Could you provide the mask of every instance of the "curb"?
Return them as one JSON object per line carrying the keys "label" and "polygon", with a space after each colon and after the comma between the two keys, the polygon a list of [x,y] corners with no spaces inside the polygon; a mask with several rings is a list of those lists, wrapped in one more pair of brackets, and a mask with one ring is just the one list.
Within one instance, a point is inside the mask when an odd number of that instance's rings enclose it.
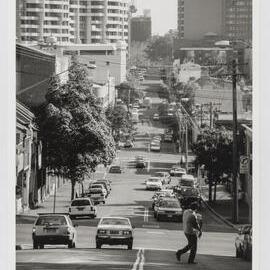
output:
{"label": "curb", "polygon": [[204,199],[203,197],[202,200],[202,201],[204,204],[208,209],[209,210],[218,218],[224,223],[230,227],[236,230],[237,231],[238,231],[238,227],[229,221],[221,215],[219,214],[211,207],[209,205]]}

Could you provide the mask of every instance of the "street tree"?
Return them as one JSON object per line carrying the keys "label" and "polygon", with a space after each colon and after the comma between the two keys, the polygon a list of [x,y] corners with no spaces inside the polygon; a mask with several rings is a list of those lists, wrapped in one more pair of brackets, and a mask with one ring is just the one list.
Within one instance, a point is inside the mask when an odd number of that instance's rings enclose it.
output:
{"label": "street tree", "polygon": [[232,142],[233,144],[232,136],[232,132],[223,127],[218,129],[212,129],[212,130],[208,128],[204,129],[198,137],[196,143],[192,144],[192,149],[196,157],[196,165],[199,166],[204,165],[206,170],[209,172],[209,201],[212,201],[212,186],[214,185],[215,189],[214,200],[216,197],[216,188],[217,180],[225,174],[230,175],[232,172]]}
{"label": "street tree", "polygon": [[160,62],[160,61],[164,62],[168,62],[169,59],[171,59],[172,51],[172,43],[170,39],[166,36],[162,36],[156,35],[149,40],[147,45],[145,49],[145,52],[148,59],[153,62]]}
{"label": "street tree", "polygon": [[39,116],[41,134],[46,150],[46,166],[55,172],[60,173],[70,179],[71,183],[71,198],[74,198],[74,190],[76,183],[82,181],[85,175],[95,171],[97,164],[103,164],[106,166],[111,163],[115,155],[115,145],[107,119],[100,103],[92,91],[92,85],[87,77],[87,73],[84,67],[74,61],[69,70],[69,77],[66,83],[61,84],[57,76],[52,78],[46,97],[47,102],[42,114]]}
{"label": "street tree", "polygon": [[132,130],[133,125],[128,113],[128,112],[123,106],[119,105],[114,107],[109,107],[106,111],[106,116],[109,121],[109,122],[115,142],[116,141],[117,143],[120,139],[120,134],[123,133],[130,133]]}
{"label": "street tree", "polygon": [[131,82],[127,81],[122,83],[117,86],[116,86],[118,93],[118,98],[119,98],[128,106],[136,101],[135,100],[135,99],[139,99],[143,97],[143,93]]}

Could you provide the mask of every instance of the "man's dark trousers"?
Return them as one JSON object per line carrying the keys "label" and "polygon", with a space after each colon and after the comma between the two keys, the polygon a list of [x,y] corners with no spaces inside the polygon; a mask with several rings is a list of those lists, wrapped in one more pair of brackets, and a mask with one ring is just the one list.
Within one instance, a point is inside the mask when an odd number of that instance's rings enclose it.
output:
{"label": "man's dark trousers", "polygon": [[184,248],[177,251],[177,255],[178,253],[180,256],[185,253],[189,250],[190,250],[190,254],[189,256],[188,263],[193,263],[196,255],[197,247],[197,235],[195,234],[186,234],[185,232],[186,239],[187,237],[188,242],[187,246],[184,247]]}

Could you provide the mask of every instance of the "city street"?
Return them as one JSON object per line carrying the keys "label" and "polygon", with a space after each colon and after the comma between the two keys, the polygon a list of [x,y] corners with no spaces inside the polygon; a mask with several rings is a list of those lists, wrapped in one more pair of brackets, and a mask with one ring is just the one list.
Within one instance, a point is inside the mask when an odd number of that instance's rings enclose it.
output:
{"label": "city street", "polygon": [[[145,190],[145,180],[153,173],[159,171],[168,171],[173,164],[180,161],[180,156],[176,152],[176,146],[172,143],[162,143],[160,153],[149,152],[149,141],[154,135],[163,134],[165,126],[151,120],[153,113],[157,111],[157,106],[161,101],[156,93],[151,91],[151,87],[159,81],[144,81],[143,86],[146,96],[152,97],[152,110],[140,109],[140,118],[149,120],[138,124],[134,148],[119,150],[114,163],[122,166],[125,172],[121,174],[111,174],[102,169],[95,173],[95,179],[101,178],[107,173],[106,177],[112,181],[112,191],[105,204],[97,206],[98,214],[96,219],[78,219],[74,221],[78,226],[78,236],[76,249],[72,250],[62,247],[47,247],[43,250],[33,250],[31,233],[34,217],[28,216],[17,217],[17,233],[16,238],[17,244],[22,246],[22,250],[17,250],[17,269],[130,269],[134,270],[151,269],[218,269],[222,270],[228,269],[247,270],[251,269],[251,264],[241,259],[235,259],[235,253],[234,240],[236,235],[234,230],[226,225],[206,209],[200,210],[203,217],[203,235],[198,244],[198,255],[196,259],[199,265],[187,265],[187,255],[183,257],[182,263],[176,262],[175,251],[186,244],[186,240],[182,230],[182,223],[174,222],[159,222],[154,219],[151,207],[151,198],[155,192]],[[96,228],[99,218],[105,216],[122,216],[129,217],[134,227],[134,243],[132,251],[120,246],[105,246],[100,250],[95,249],[95,238]],[[146,169],[135,169],[135,159],[136,155],[142,155],[149,161]],[[176,178],[172,179],[172,184],[176,184]],[[68,212],[68,200],[65,206]],[[71,195],[69,191],[67,198]]]}

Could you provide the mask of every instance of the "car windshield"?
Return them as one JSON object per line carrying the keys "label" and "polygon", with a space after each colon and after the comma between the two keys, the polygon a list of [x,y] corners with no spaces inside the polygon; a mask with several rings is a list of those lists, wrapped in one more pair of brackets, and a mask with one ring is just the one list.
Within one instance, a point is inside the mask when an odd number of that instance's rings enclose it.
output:
{"label": "car windshield", "polygon": [[161,207],[168,208],[180,208],[180,205],[178,201],[169,201],[163,200],[165,201],[161,201],[159,206]]}
{"label": "car windshield", "polygon": [[194,181],[190,180],[183,179],[181,180],[180,181],[180,185],[185,186],[190,186],[190,187],[194,186]]}
{"label": "car windshield", "polygon": [[148,182],[159,182],[159,179],[148,179]]}
{"label": "car windshield", "polygon": [[36,223],[37,226],[50,225],[67,225],[67,224],[66,220],[64,216],[42,216],[40,217],[39,217]]}
{"label": "car windshield", "polygon": [[76,200],[72,201],[71,206],[83,206],[90,205],[90,201],[85,199],[86,200]]}
{"label": "car windshield", "polygon": [[92,185],[91,184],[90,188],[101,188],[104,187],[100,184],[96,185],[96,184]]}
{"label": "car windshield", "polygon": [[126,219],[122,219],[108,218],[104,218],[101,222],[102,225],[130,225],[129,221]]}
{"label": "car windshield", "polygon": [[93,194],[98,194],[102,193],[102,189],[92,189],[88,191],[90,192],[88,193]]}
{"label": "car windshield", "polygon": [[159,177],[163,177],[165,175],[162,173],[155,173],[155,176]]}

